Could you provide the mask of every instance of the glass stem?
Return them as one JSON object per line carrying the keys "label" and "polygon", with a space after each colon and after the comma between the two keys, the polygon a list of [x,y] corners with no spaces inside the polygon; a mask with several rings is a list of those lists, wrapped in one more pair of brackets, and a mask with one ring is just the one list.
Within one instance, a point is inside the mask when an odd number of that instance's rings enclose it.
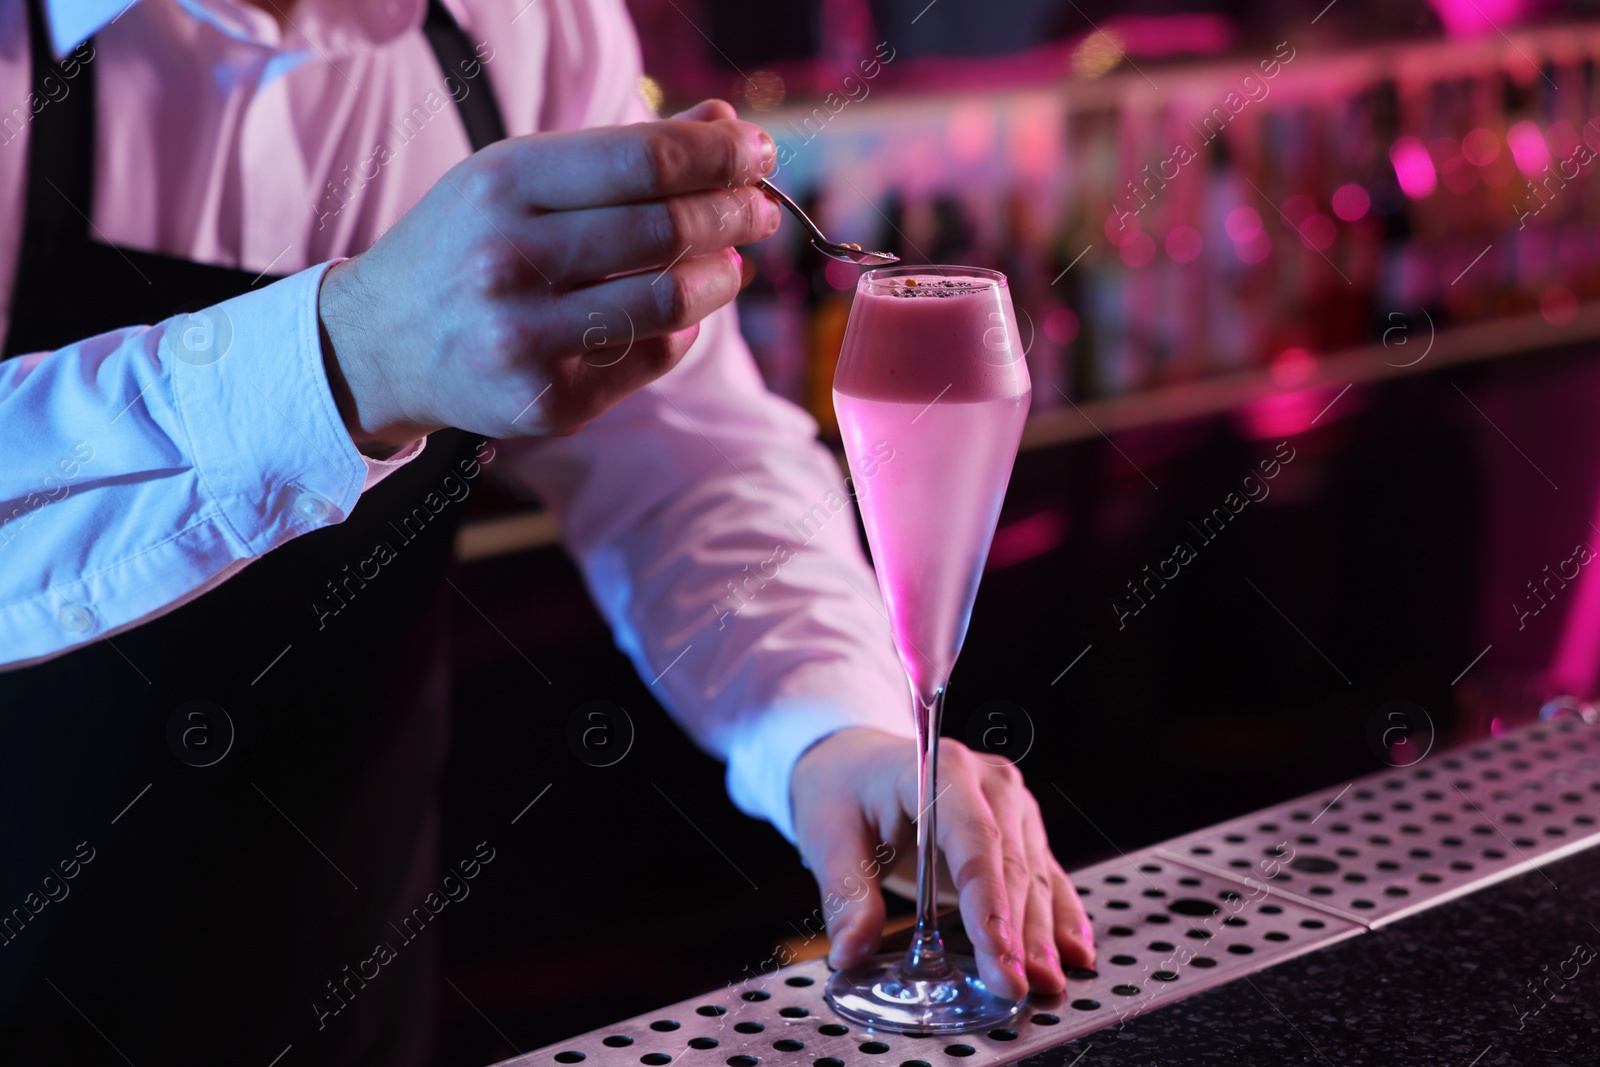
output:
{"label": "glass stem", "polygon": [[918,743],[918,775],[916,835],[917,849],[917,919],[915,931],[902,965],[906,977],[918,980],[942,980],[956,972],[945,958],[943,942],[937,927],[937,904],[936,785],[937,753],[945,690],[941,685],[927,700],[913,689],[913,711]]}

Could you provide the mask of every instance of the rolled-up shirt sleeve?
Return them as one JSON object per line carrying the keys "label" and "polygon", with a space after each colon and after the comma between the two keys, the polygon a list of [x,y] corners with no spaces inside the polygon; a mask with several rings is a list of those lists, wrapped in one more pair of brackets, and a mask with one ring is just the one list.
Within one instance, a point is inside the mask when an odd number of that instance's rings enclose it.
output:
{"label": "rolled-up shirt sleeve", "polygon": [[834,457],[816,441],[815,420],[765,389],[738,331],[735,311],[728,307],[706,319],[696,344],[677,367],[568,438],[512,443],[504,452],[515,475],[542,496],[558,516],[565,539],[618,643],[663,705],[705,750],[727,763],[728,794],[742,811],[767,820],[794,841],[788,782],[796,760],[815,742],[846,726],[868,726],[912,738],[909,690],[892,648],[881,598],[860,547],[853,507]]}
{"label": "rolled-up shirt sleeve", "polygon": [[326,263],[194,314],[91,337],[55,351],[0,361],[0,665],[15,667],[35,662],[159,616],[198,596],[272,548],[348,516],[362,492],[421,452],[420,440],[389,460],[369,460],[355,448],[337,410],[323,367],[317,316],[318,291]]}

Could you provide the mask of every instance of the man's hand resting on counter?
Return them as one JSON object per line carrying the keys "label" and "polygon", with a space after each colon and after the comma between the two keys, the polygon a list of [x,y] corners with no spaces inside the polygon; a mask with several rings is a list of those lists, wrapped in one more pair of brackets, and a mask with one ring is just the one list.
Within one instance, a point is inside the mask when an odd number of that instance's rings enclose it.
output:
{"label": "man's hand resting on counter", "polygon": [[[939,743],[937,840],[959,892],[960,910],[985,983],[998,994],[1020,998],[1029,989],[1048,995],[1065,988],[1064,967],[1091,967],[1094,957],[1091,929],[1075,890],[1050,851],[1037,803],[1014,765],[987,762],[960,743],[943,737]],[[841,883],[859,884],[881,841],[894,845],[897,864],[914,873],[915,857],[913,817],[917,809],[915,759],[912,742],[865,727],[837,731],[810,748],[796,764],[790,786],[798,846],[824,894],[842,894]],[[829,916],[830,962],[835,968],[853,965],[876,951],[885,917],[884,903],[876,881],[866,879],[867,893]]]}
{"label": "man's hand resting on counter", "polygon": [[452,169],[367,251],[328,270],[319,297],[325,365],[351,437],[369,454],[395,449],[448,425],[498,438],[571,433],[630,393],[672,369],[697,337],[699,320],[732,300],[740,288],[741,267],[733,246],[764,239],[778,229],[779,207],[751,184],[773,168],[776,150],[770,137],[721,101],[708,101],[670,120],[509,138],[472,155]]}

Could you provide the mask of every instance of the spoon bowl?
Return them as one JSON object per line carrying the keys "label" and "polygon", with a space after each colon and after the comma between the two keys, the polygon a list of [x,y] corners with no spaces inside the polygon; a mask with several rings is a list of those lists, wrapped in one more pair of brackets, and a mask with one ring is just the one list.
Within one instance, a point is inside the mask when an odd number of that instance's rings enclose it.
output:
{"label": "spoon bowl", "polygon": [[755,184],[789,210],[807,231],[813,246],[819,251],[833,259],[858,265],[873,267],[883,266],[899,262],[899,257],[884,252],[865,250],[855,243],[847,244],[829,241],[820,229],[790,197],[765,179],[759,179]]}

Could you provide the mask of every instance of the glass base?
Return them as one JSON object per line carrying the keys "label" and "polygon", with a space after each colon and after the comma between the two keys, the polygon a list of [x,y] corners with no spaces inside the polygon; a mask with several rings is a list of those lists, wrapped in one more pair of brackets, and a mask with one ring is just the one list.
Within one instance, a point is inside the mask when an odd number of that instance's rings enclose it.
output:
{"label": "glass base", "polygon": [[1024,1002],[1001,999],[990,992],[978,976],[976,964],[971,956],[949,955],[945,957],[956,973],[943,980],[904,980],[901,969],[903,954],[877,956],[856,966],[833,973],[826,987],[826,1000],[841,1017],[861,1025],[898,1033],[955,1033],[1003,1024],[1018,1013]]}

